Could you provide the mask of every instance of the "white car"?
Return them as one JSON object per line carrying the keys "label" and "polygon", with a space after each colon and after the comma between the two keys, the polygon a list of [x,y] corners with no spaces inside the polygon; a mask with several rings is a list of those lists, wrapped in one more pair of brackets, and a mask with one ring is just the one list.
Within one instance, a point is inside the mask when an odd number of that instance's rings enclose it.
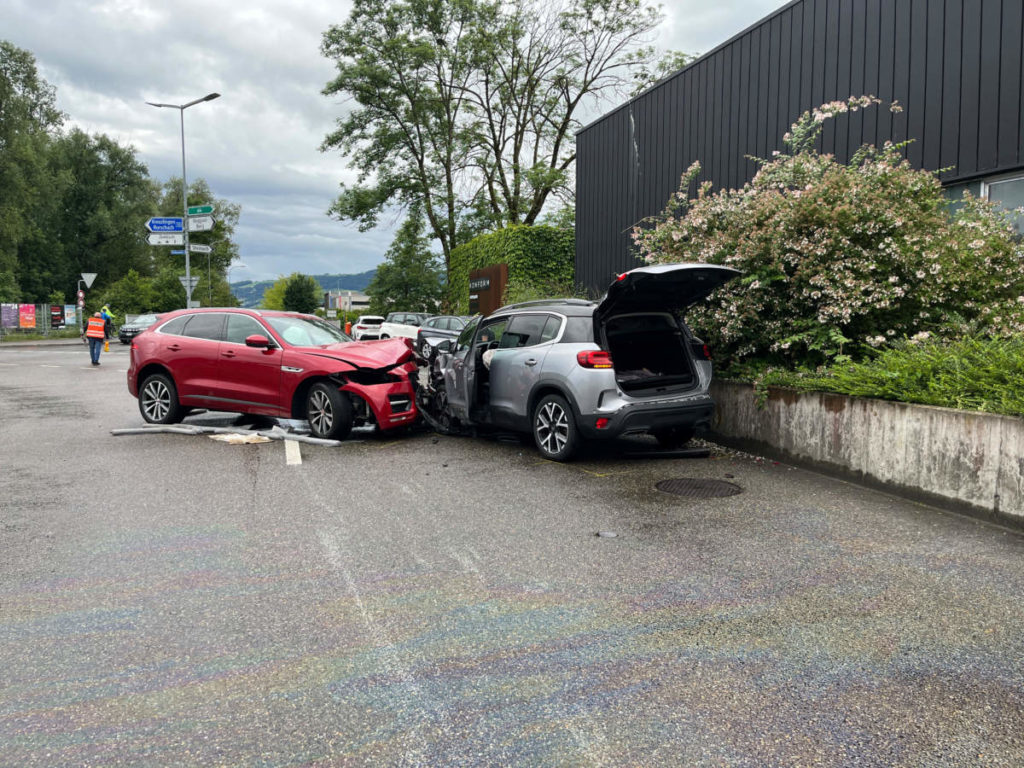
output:
{"label": "white car", "polygon": [[390,312],[380,327],[380,338],[384,339],[389,338],[403,337],[415,340],[419,329],[425,320],[432,316],[428,313],[400,312]]}
{"label": "white car", "polygon": [[356,318],[351,328],[351,334],[354,339],[358,341],[365,340],[375,340],[381,338],[380,333],[381,324],[385,321],[383,316],[365,315]]}

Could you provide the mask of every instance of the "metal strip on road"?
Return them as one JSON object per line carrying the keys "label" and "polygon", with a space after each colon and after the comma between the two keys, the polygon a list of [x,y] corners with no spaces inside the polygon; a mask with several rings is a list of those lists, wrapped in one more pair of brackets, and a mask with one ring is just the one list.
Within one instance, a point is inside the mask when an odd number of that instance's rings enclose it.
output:
{"label": "metal strip on road", "polygon": [[285,439],[284,441],[286,457],[286,465],[302,465],[301,451],[298,441]]}

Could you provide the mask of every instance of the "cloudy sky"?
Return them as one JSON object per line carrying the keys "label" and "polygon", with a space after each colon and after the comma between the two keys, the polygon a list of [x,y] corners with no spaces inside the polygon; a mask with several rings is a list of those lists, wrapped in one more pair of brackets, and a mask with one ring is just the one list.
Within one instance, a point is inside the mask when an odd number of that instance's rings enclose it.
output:
{"label": "cloudy sky", "polygon": [[[267,279],[297,271],[309,274],[363,272],[381,262],[397,222],[385,221],[380,229],[365,233],[325,215],[342,181],[355,181],[341,156],[317,149],[347,104],[320,95],[334,68],[318,51],[324,30],[345,20],[351,3],[341,0],[215,2],[211,0],[4,0],[0,37],[34,54],[42,76],[57,89],[58,104],[73,124],[90,133],[104,133],[134,148],[155,179],[182,174],[179,111],[149,107],[146,101],[182,104],[214,91],[222,98],[185,110],[187,177],[205,177],[216,196],[242,205],[236,239],[245,268],[234,267],[230,279]],[[661,49],[705,53],[785,3],[781,0],[670,0],[662,4],[665,17],[655,44]]]}

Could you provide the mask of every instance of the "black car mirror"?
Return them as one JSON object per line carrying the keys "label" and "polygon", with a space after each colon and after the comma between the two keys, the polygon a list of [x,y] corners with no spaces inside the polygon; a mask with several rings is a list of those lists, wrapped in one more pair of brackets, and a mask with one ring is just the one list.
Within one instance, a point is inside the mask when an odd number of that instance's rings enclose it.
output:
{"label": "black car mirror", "polygon": [[454,342],[451,340],[443,340],[436,345],[437,352],[448,354],[452,352],[454,348]]}
{"label": "black car mirror", "polygon": [[268,348],[271,346],[271,342],[267,337],[260,334],[254,334],[246,337],[245,342],[246,346],[258,348]]}

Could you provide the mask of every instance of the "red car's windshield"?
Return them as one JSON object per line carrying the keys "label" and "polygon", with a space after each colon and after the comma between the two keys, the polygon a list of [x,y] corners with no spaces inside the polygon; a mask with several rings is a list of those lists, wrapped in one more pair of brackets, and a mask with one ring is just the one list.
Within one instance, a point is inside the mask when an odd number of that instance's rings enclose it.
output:
{"label": "red car's windshield", "polygon": [[284,341],[293,346],[318,346],[353,341],[353,339],[339,329],[319,319],[290,316],[269,316],[264,319]]}

